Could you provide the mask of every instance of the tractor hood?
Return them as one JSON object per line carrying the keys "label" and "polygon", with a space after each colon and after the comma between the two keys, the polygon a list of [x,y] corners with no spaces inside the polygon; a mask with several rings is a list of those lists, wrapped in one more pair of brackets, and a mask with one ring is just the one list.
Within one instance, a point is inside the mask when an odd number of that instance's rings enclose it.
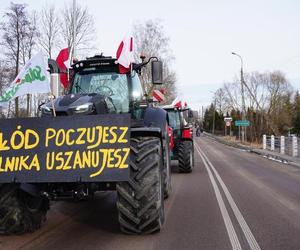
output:
{"label": "tractor hood", "polygon": [[74,107],[85,104],[91,101],[96,94],[69,94],[69,95],[58,97],[55,101],[55,108],[65,108]]}
{"label": "tractor hood", "polygon": [[[107,113],[106,110],[107,107],[106,102],[107,97],[98,94],[92,93],[94,94],[70,94],[63,96],[61,96],[54,100],[54,106],[57,116],[63,116],[79,114],[91,114],[96,111],[99,114],[103,113]],[[49,102],[41,107],[42,115],[53,115],[52,103]]]}

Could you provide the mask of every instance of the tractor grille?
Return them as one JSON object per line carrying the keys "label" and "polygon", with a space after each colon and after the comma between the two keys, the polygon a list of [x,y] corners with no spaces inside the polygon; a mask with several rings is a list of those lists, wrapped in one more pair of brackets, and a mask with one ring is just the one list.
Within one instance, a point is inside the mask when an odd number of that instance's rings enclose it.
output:
{"label": "tractor grille", "polygon": [[67,112],[61,111],[56,111],[56,116],[68,116]]}

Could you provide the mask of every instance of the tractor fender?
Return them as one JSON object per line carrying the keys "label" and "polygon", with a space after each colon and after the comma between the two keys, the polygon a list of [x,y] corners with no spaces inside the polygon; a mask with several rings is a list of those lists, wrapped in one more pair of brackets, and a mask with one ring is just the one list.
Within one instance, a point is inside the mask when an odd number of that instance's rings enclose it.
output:
{"label": "tractor fender", "polygon": [[145,110],[144,119],[144,126],[148,128],[159,128],[160,130],[161,137],[163,140],[165,136],[168,135],[168,131],[166,131],[166,128],[168,124],[168,115],[166,111],[160,108],[150,107],[149,107]]}
{"label": "tractor fender", "polygon": [[59,73],[60,71],[58,65],[56,61],[52,59],[48,59],[48,64],[50,71],[51,75],[53,73]]}
{"label": "tractor fender", "polygon": [[145,111],[144,115],[143,126],[139,127],[132,127],[131,130],[131,137],[146,136],[159,138],[161,141],[162,148],[163,154],[165,149],[163,146],[167,136],[168,136],[167,126],[168,124],[168,116],[166,111],[160,108],[148,107]]}

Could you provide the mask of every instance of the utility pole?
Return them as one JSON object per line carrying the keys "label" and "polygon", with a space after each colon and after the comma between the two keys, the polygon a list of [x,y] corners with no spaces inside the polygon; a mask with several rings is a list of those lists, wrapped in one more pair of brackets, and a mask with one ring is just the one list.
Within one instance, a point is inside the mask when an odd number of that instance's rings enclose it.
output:
{"label": "utility pole", "polygon": [[[243,62],[241,65],[241,90],[242,94],[241,92],[242,104],[242,119],[244,122],[246,114],[245,105],[244,89],[244,85],[243,68]],[[246,127],[243,126],[242,129],[242,140],[244,143],[245,139],[246,132]]]}
{"label": "utility pole", "polygon": [[[241,69],[241,82],[242,98],[242,102],[243,108],[242,106],[243,111],[242,116],[242,120],[246,120],[246,115],[247,113],[245,103],[245,97],[244,90],[245,82],[243,72],[243,68],[242,66]],[[243,131],[242,135],[243,137],[243,141],[247,141],[247,127],[245,126],[243,126]],[[241,65],[243,66],[243,64]]]}
{"label": "utility pole", "polygon": [[202,113],[201,111],[202,119],[202,129],[204,126],[204,118],[203,105],[202,106]]}
{"label": "utility pole", "polygon": [[213,119],[213,123],[212,134],[215,134],[215,120],[216,106],[216,98],[214,101],[214,108]]}
{"label": "utility pole", "polygon": [[[234,55],[240,58],[241,64],[241,68],[240,72],[241,76],[240,75],[241,79],[241,90],[242,106],[242,120],[245,120],[246,112],[245,104],[244,89],[244,84],[245,84],[243,72],[243,61],[242,57],[238,54],[234,52],[232,52],[232,55]],[[245,132],[246,130],[244,126],[242,128],[242,141],[245,141],[245,134],[246,134]]]}

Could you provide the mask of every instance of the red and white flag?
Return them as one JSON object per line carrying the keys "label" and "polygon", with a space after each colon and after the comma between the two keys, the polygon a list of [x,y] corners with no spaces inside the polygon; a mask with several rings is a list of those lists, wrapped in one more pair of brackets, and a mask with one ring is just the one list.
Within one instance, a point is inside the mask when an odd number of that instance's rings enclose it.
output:
{"label": "red and white flag", "polygon": [[171,105],[176,108],[182,108],[182,103],[179,97],[176,97],[173,101]]}
{"label": "red and white flag", "polygon": [[176,97],[173,101],[171,105],[176,108],[182,109],[183,108],[187,108],[187,106],[188,106],[186,101],[183,101],[180,97]]}
{"label": "red and white flag", "polygon": [[61,83],[65,89],[66,88],[67,88],[69,84],[67,72],[67,70],[69,66],[69,52],[68,48],[63,48],[59,53],[56,59],[56,61],[60,70],[60,79]]}
{"label": "red and white flag", "polygon": [[131,65],[134,61],[133,48],[133,37],[128,35],[126,35],[122,42],[120,44],[117,51],[116,55],[119,65],[119,69],[121,74],[129,73]]}
{"label": "red and white flag", "polygon": [[180,108],[178,109],[182,108],[182,103],[183,102],[179,101],[173,105],[175,106],[173,107]]}

